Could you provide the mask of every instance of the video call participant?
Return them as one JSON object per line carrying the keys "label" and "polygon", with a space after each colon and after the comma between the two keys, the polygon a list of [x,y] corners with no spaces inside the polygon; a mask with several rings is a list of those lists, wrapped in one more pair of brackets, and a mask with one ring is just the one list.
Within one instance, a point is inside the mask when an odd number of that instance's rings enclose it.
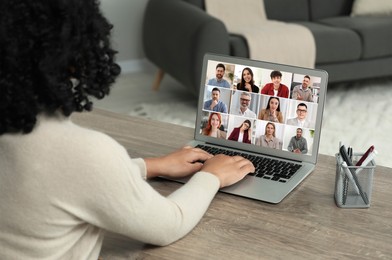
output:
{"label": "video call participant", "polygon": [[288,119],[286,123],[290,125],[298,126],[302,128],[307,128],[311,127],[310,121],[306,120],[307,114],[307,105],[304,103],[300,103],[297,105],[296,114],[297,112],[297,117],[295,118]]}
{"label": "video call participant", "polygon": [[226,132],[220,130],[220,128],[222,124],[222,119],[220,114],[218,113],[211,113],[208,120],[206,127],[202,130],[203,135],[209,136],[222,139],[226,139]]}
{"label": "video call participant", "polygon": [[281,84],[282,74],[280,71],[272,71],[270,75],[271,81],[273,82],[267,84],[262,88],[261,93],[267,95],[280,97],[287,98],[289,97],[289,90],[287,86],[283,84]]}
{"label": "video call participant", "polygon": [[[112,26],[102,14],[99,8],[99,1],[89,0],[24,0],[20,1],[0,1],[1,28],[0,33],[0,212],[0,259],[98,259],[106,231],[117,233],[132,239],[161,246],[170,244],[186,235],[198,224],[219,189],[237,182],[255,170],[251,162],[239,156],[212,155],[195,148],[184,148],[165,156],[153,158],[130,158],[126,149],[111,137],[101,132],[76,125],[69,116],[73,113],[92,109],[91,97],[101,99],[107,95],[121,70],[114,60],[116,51],[110,47],[110,31]],[[154,190],[146,180],[157,176],[182,177],[193,175],[189,181],[167,197]]]}
{"label": "video call participant", "polygon": [[243,69],[241,78],[241,82],[237,84],[237,90],[248,91],[248,92],[259,93],[259,87],[257,87],[254,83],[254,78],[253,71],[249,68],[247,67]]}
{"label": "video call participant", "polygon": [[251,142],[251,124],[250,120],[245,120],[240,126],[233,129],[229,136],[228,140],[231,140],[239,142],[248,143],[250,144]]}
{"label": "video call participant", "polygon": [[256,118],[256,114],[251,110],[250,111],[249,107],[251,103],[251,94],[250,94],[247,92],[242,92],[240,96],[240,101],[239,99],[240,106],[239,108],[233,109],[231,111],[232,114],[247,117],[252,118]]}
{"label": "video call participant", "polygon": [[299,153],[306,154],[308,151],[307,144],[307,140],[302,136],[303,130],[304,129],[298,128],[297,127],[296,134],[296,135],[291,138],[288,147],[288,151],[295,153]]}
{"label": "video call participant", "polygon": [[223,78],[225,73],[225,66],[221,63],[220,63],[216,65],[216,77],[211,79],[208,81],[208,85],[217,86],[219,87],[230,88],[231,86],[229,82]]}
{"label": "video call participant", "polygon": [[227,113],[227,108],[226,104],[219,100],[220,98],[220,89],[218,88],[213,88],[211,92],[211,95],[212,99],[207,101],[205,101],[204,106],[203,108],[206,110],[211,110],[216,112]]}
{"label": "video call participant", "polygon": [[264,135],[261,135],[256,144],[257,145],[274,149],[281,149],[282,144],[280,139],[276,138],[275,134],[276,130],[275,124],[271,122],[268,122],[265,127],[265,131]]}
{"label": "video call participant", "polygon": [[306,75],[305,74],[302,84],[295,86],[292,93],[292,99],[305,101],[309,102],[313,102],[313,96],[312,91],[310,87],[310,76]]}
{"label": "video call participant", "polygon": [[263,120],[274,122],[283,123],[284,119],[283,117],[283,113],[280,110],[280,102],[279,98],[275,97],[270,97],[268,101],[267,106],[265,109],[261,109],[258,116],[258,119]]}

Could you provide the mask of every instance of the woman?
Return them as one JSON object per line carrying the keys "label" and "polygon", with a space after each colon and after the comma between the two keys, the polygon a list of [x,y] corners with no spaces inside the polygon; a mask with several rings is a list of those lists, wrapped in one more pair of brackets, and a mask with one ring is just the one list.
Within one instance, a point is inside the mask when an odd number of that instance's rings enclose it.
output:
{"label": "woman", "polygon": [[246,120],[238,127],[233,129],[228,139],[229,140],[231,140],[246,143],[251,143],[251,124],[250,120]]}
{"label": "woman", "polygon": [[247,67],[243,69],[241,78],[241,82],[237,84],[237,90],[248,91],[248,92],[259,93],[259,87],[257,87],[254,83],[253,75],[253,71],[249,68]]}
{"label": "woman", "polygon": [[[19,0],[15,1],[0,1],[0,213],[0,259],[98,259],[105,231],[115,232],[137,240],[158,245],[170,244],[187,234],[199,221],[219,188],[235,183],[254,170],[252,163],[241,157],[213,156],[199,149],[185,148],[159,158],[130,158],[125,148],[105,134],[75,125],[68,117],[73,113],[92,109],[91,96],[102,98],[109,93],[110,86],[120,72],[119,66],[113,62],[115,52],[110,46],[110,31],[112,27],[100,12],[97,0]],[[194,174],[190,181],[168,197],[164,197],[154,190],[144,179],[157,176],[182,177]]]}
{"label": "woman", "polygon": [[281,149],[281,141],[277,138],[275,137],[276,127],[275,129],[275,124],[271,122],[268,122],[266,125],[264,135],[261,135],[256,144],[263,147],[267,147],[275,149]]}
{"label": "woman", "polygon": [[267,121],[283,123],[283,115],[281,111],[280,110],[280,102],[279,98],[275,97],[270,97],[266,108],[261,110],[259,113],[258,118],[258,119],[263,120],[267,120]]}
{"label": "woman", "polygon": [[207,125],[203,130],[203,134],[209,136],[217,138],[226,139],[226,132],[223,131],[219,129],[221,126],[222,122],[221,115],[218,113],[211,113],[209,117]]}

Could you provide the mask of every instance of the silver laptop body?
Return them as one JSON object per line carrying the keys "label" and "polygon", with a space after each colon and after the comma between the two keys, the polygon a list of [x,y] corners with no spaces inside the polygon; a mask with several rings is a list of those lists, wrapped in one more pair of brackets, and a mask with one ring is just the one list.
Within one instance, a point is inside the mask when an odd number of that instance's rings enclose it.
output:
{"label": "silver laptop body", "polygon": [[[203,61],[199,99],[194,139],[191,143],[191,146],[204,145],[276,159],[301,165],[299,169],[289,180],[272,180],[268,177],[246,176],[243,180],[236,184],[220,190],[223,192],[272,203],[279,203],[300,183],[312,172],[316,165],[320,141],[321,126],[327,87],[328,75],[325,71],[285,65],[234,57],[212,54],[206,54]],[[272,83],[271,74],[274,70],[281,73],[281,84],[287,86],[289,94],[282,92],[284,97],[271,98],[272,94],[260,94],[268,89],[268,86],[263,90],[268,83]],[[210,117],[219,117],[215,114],[220,114],[220,130],[226,138],[208,136],[207,126],[212,126],[209,122]],[[219,89],[219,100],[225,105],[228,111],[224,112],[221,105],[220,111],[211,110],[212,91],[217,88]],[[242,78],[249,74],[250,69],[256,87],[252,91],[240,90]],[[303,141],[296,135],[299,127],[302,131],[302,137],[306,139],[307,151],[302,153],[297,153],[288,150],[298,145],[303,148]],[[237,130],[245,121],[250,123],[248,138],[244,143],[244,133],[235,140]],[[261,142],[267,133],[267,125],[274,127],[275,141]],[[293,99],[299,87],[305,93],[311,92],[311,100],[308,96],[307,101]],[[279,100],[281,116],[271,115],[265,115],[273,110],[272,100]],[[217,64],[223,64],[225,68],[223,79],[228,82],[229,86],[223,81],[216,78]],[[251,99],[247,108],[253,112],[240,114],[240,106],[250,95]],[[301,113],[307,113],[303,125],[294,125],[291,119],[299,118]],[[306,92],[301,85],[306,76],[310,76],[310,86]],[[292,142],[289,149],[290,142],[295,135],[297,142]],[[266,110],[269,102],[270,109]]]}

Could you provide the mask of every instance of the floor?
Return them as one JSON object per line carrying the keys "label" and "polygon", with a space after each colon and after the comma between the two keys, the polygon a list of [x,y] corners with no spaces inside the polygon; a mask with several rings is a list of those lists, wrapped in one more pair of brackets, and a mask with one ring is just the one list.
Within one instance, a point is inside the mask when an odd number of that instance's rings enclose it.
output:
{"label": "floor", "polygon": [[120,113],[127,114],[135,108],[139,104],[144,102],[151,103],[159,103],[182,102],[189,103],[196,108],[197,106],[197,101],[195,96],[191,95],[185,87],[168,75],[165,75],[161,83],[158,91],[152,90],[152,87],[156,71],[149,72],[139,72],[122,75],[118,78],[111,91],[110,95],[104,99],[94,102],[95,106],[101,108]]}

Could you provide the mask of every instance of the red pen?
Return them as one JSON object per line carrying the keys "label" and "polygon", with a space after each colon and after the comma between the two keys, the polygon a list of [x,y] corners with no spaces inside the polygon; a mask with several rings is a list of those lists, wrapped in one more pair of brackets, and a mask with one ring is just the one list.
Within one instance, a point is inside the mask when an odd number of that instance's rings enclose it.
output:
{"label": "red pen", "polygon": [[361,166],[363,162],[374,149],[374,148],[373,144],[372,146],[370,146],[368,150],[365,153],[356,164],[356,166]]}

